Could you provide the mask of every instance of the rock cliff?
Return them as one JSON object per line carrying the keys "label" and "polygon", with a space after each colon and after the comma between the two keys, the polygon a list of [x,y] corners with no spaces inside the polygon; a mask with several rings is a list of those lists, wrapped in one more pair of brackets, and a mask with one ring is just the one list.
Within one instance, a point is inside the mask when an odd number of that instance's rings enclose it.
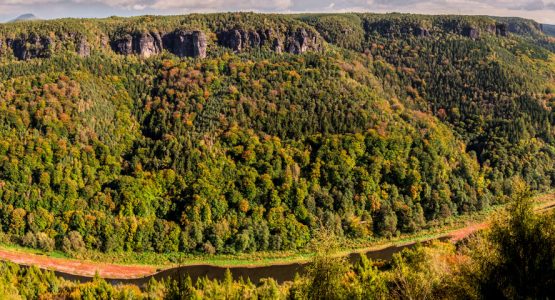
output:
{"label": "rock cliff", "polygon": [[317,33],[299,27],[299,29],[280,34],[272,30],[250,30],[236,29],[221,31],[217,32],[217,36],[219,45],[229,48],[237,52],[242,52],[251,49],[266,47],[273,51],[280,53],[284,51],[295,54],[301,54],[310,51],[320,51],[323,47]]}
{"label": "rock cliff", "polygon": [[480,36],[480,32],[478,28],[468,26],[463,28],[461,34],[466,37],[468,37],[472,39],[478,39]]}
{"label": "rock cliff", "polygon": [[174,54],[180,57],[194,57],[205,58],[207,54],[207,39],[205,34],[201,31],[191,31],[177,30],[173,32],[163,36],[163,45],[165,49]]}
{"label": "rock cliff", "polygon": [[508,28],[507,24],[497,24],[496,27],[496,35],[506,37],[508,34]]}
{"label": "rock cliff", "polygon": [[23,35],[17,38],[13,39],[8,39],[6,43],[8,47],[12,48],[14,56],[20,60],[25,60],[35,58],[45,58],[50,57],[51,53],[50,48],[52,44],[52,38],[44,36],[39,36],[36,34],[32,33],[28,35]]}
{"label": "rock cliff", "polygon": [[132,55],[148,58],[166,51],[182,58],[186,57],[201,58],[207,57],[210,48],[223,47],[231,49],[236,52],[243,52],[256,49],[262,49],[279,53],[286,52],[294,54],[300,54],[310,51],[321,51],[324,47],[324,40],[316,30],[301,24],[292,24],[284,23],[279,26],[249,25],[247,30],[239,25],[232,25],[234,29],[220,28],[213,31],[201,30],[172,29],[161,26],[141,27],[144,29],[132,29],[124,26],[120,27],[95,27],[83,28],[60,27],[47,29],[39,29],[14,35],[6,31],[4,37],[0,36],[0,55],[13,57],[19,60],[27,60],[37,58],[46,58],[58,53],[72,52],[81,57],[88,57],[94,52],[114,53],[125,56]]}
{"label": "rock cliff", "polygon": [[90,56],[91,50],[90,46],[86,38],[82,37],[79,37],[76,44],[76,51],[78,55],[82,57],[86,57]]}

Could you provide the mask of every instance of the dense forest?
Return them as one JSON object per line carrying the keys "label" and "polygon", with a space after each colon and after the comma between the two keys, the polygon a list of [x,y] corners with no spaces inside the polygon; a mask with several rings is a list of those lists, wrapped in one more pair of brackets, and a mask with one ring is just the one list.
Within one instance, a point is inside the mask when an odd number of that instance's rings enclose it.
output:
{"label": "dense forest", "polygon": [[241,278],[233,278],[228,271],[223,280],[200,279],[196,282],[185,276],[179,280],[151,281],[141,289],[135,286],[113,286],[98,277],[88,283],[74,283],[58,278],[51,271],[42,271],[35,268],[24,268],[8,263],[0,263],[0,294],[9,299],[249,299],[497,299],[549,299],[555,292],[555,260],[552,254],[555,250],[555,217],[553,213],[541,215],[535,215],[529,201],[521,201],[514,204],[495,221],[492,229],[454,245],[450,243],[435,242],[429,245],[419,245],[394,255],[391,262],[373,262],[364,256],[353,266],[345,260],[331,255],[337,240],[333,234],[320,232],[313,244],[317,254],[306,274],[297,276],[293,282],[279,284],[269,278],[256,285]]}
{"label": "dense forest", "polygon": [[51,251],[55,249],[71,254],[89,250],[108,252],[143,252],[228,253],[305,249],[320,229],[353,240],[368,240],[413,232],[439,224],[448,219],[507,202],[514,191],[515,178],[521,178],[535,191],[547,190],[555,186],[555,42],[533,21],[509,18],[355,14],[325,15],[264,15],[244,13],[201,15],[17,22],[0,26],[0,241]]}

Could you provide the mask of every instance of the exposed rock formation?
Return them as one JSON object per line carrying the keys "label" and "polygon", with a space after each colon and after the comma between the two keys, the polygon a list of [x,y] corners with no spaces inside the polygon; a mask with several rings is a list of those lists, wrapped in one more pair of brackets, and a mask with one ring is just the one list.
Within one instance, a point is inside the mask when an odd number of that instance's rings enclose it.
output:
{"label": "exposed rock formation", "polygon": [[120,54],[125,55],[129,55],[133,54],[133,37],[128,34],[116,40],[111,42],[112,49],[117,53]]}
{"label": "exposed rock formation", "polygon": [[14,56],[20,60],[26,60],[34,58],[45,58],[50,57],[51,53],[50,48],[52,44],[52,39],[49,37],[40,37],[32,32],[28,37],[26,36],[22,36],[13,40],[8,41],[9,46],[12,48]]}
{"label": "exposed rock formation", "polygon": [[295,54],[300,54],[309,51],[319,51],[321,47],[317,34],[304,28],[300,28],[295,31],[291,31],[283,35],[278,34],[271,30],[248,31],[241,29],[236,29],[217,32],[218,44],[231,49],[237,52],[242,52],[248,49],[264,47],[265,46],[278,53],[285,51]]}
{"label": "exposed rock formation", "polygon": [[276,53],[281,54],[283,51],[283,44],[277,39],[275,39],[272,45],[272,48]]}
{"label": "exposed rock formation", "polygon": [[321,46],[318,42],[317,37],[313,32],[307,32],[303,27],[295,32],[289,34],[286,40],[286,51],[290,53],[296,54],[300,54],[304,53],[308,51],[320,51]]}
{"label": "exposed rock formation", "polygon": [[463,27],[462,34],[463,36],[468,37],[472,39],[476,39],[479,38],[480,34],[478,29],[473,27],[465,27],[464,29]]}
{"label": "exposed rock formation", "polygon": [[207,54],[207,41],[206,37],[204,33],[200,31],[191,31],[177,30],[168,34],[163,37],[163,45],[165,49],[176,55],[180,57],[194,57],[205,58]]}
{"label": "exposed rock formation", "polygon": [[108,36],[107,36],[103,34],[100,37],[100,42],[99,40],[101,47],[101,48],[106,49],[109,47],[110,42]]}
{"label": "exposed rock formation", "polygon": [[194,33],[193,31],[193,57],[205,58],[207,54],[207,42],[206,37],[204,33],[199,31],[195,31]]}
{"label": "exposed rock formation", "polygon": [[[69,33],[57,32],[52,36],[40,36],[36,34],[24,35],[18,38],[5,40],[0,46],[0,52],[6,49],[11,49],[16,57],[21,60],[50,57],[53,52],[66,50],[73,51],[82,57],[89,57],[94,46],[100,49],[110,49],[119,55],[137,55],[147,58],[161,53],[164,49],[180,57],[194,57],[203,58],[207,57],[208,39],[204,32],[200,31],[176,30],[166,34],[155,32],[127,33],[111,38],[101,33],[96,40],[91,41],[81,34],[76,32]],[[316,31],[304,28],[299,28],[286,31],[275,31],[271,29],[250,30],[236,29],[217,32],[219,44],[240,53],[249,49],[263,48],[279,53],[286,52],[294,54],[300,54],[310,51],[321,51],[323,40]],[[422,34],[428,34],[426,29]]]}
{"label": "exposed rock formation", "polygon": [[80,37],[77,42],[76,45],[76,51],[78,55],[82,57],[86,57],[90,56],[90,52],[91,52],[90,46],[87,41],[86,38],[82,37]]}
{"label": "exposed rock formation", "polygon": [[414,30],[414,35],[420,37],[426,37],[430,36],[430,33],[428,29],[421,27],[416,27]]}
{"label": "exposed rock formation", "polygon": [[496,25],[490,24],[491,25],[487,25],[485,29],[485,32],[492,34],[496,34]]}
{"label": "exposed rock formation", "polygon": [[237,52],[241,52],[249,48],[262,47],[265,43],[269,36],[268,32],[260,31],[246,31],[242,29],[235,29],[233,30],[221,31],[217,33],[218,40],[219,44],[223,46],[231,49]]}
{"label": "exposed rock formation", "polygon": [[138,34],[134,35],[133,40],[133,52],[143,57],[147,58],[154,55],[161,53],[162,49],[162,40],[159,33],[152,32],[150,33],[146,33]]}
{"label": "exposed rock formation", "polygon": [[111,46],[114,51],[119,54],[126,55],[136,54],[146,58],[161,53],[162,49],[162,39],[159,33],[153,32],[146,32],[144,33],[127,34],[116,40],[111,42]]}
{"label": "exposed rock formation", "polygon": [[508,34],[508,26],[505,24],[497,24],[496,27],[496,35],[506,37]]}

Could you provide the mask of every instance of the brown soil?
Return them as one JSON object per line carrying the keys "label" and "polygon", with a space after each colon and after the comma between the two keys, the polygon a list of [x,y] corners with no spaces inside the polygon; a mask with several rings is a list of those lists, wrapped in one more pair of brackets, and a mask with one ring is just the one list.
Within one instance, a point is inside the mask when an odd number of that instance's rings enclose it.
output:
{"label": "brown soil", "polygon": [[86,276],[95,276],[96,272],[101,278],[117,278],[126,279],[143,277],[152,274],[156,272],[156,268],[152,266],[122,265],[94,262],[76,260],[61,258],[56,258],[28,253],[0,249],[0,260],[4,260],[19,264],[28,266],[33,265],[43,269],[50,269],[61,272]]}
{"label": "brown soil", "polygon": [[456,242],[464,239],[474,233],[482,230],[487,228],[490,224],[486,222],[482,222],[484,223],[473,224],[460,229],[456,230],[453,231],[448,234],[449,237],[452,242]]}
{"label": "brown soil", "polygon": [[[449,232],[447,235],[453,243],[461,240],[469,236],[474,233],[485,229],[490,226],[490,222],[483,222],[481,223],[471,224],[465,227]],[[535,210],[537,213],[542,213],[555,208],[555,194],[551,193],[553,194],[548,194],[537,197],[535,200],[543,204],[536,207]]]}

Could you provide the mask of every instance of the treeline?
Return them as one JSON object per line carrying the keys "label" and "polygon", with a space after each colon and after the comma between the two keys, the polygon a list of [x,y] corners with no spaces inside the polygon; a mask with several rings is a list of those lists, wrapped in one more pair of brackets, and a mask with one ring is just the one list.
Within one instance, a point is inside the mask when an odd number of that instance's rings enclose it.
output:
{"label": "treeline", "polygon": [[551,213],[536,216],[527,200],[514,204],[507,213],[497,219],[491,229],[461,242],[456,246],[449,243],[436,242],[426,246],[420,245],[394,255],[392,262],[371,262],[364,256],[354,265],[332,255],[336,239],[330,232],[321,233],[314,244],[316,254],[306,274],[298,275],[294,281],[278,284],[272,279],[262,280],[257,286],[246,279],[235,278],[228,272],[223,280],[199,279],[196,283],[186,276],[178,280],[151,281],[140,290],[135,286],[112,286],[97,277],[90,283],[77,284],[56,278],[52,272],[20,267],[7,263],[0,264],[0,294],[11,299],[240,299],[440,299],[481,299],[485,298],[532,299],[547,299],[554,293],[555,274],[553,254],[555,250],[555,215]]}

